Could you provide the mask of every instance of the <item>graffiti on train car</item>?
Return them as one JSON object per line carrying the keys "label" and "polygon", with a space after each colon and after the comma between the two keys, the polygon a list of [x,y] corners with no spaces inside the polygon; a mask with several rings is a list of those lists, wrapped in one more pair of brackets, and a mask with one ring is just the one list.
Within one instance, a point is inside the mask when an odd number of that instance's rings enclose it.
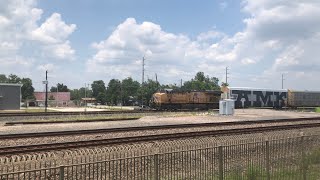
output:
{"label": "graffiti on train car", "polygon": [[240,107],[281,107],[285,106],[285,102],[287,98],[287,92],[270,91],[244,90],[231,90],[231,97],[236,100],[235,101],[235,106],[239,108]]}

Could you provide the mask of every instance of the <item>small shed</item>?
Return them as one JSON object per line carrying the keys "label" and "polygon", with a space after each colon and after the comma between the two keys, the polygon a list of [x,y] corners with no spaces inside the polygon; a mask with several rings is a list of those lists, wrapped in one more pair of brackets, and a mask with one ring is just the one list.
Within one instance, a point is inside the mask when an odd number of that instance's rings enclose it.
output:
{"label": "small shed", "polygon": [[81,104],[85,104],[83,105],[88,104],[95,104],[97,102],[96,99],[97,98],[81,98]]}
{"label": "small shed", "polygon": [[4,83],[0,83],[0,110],[18,110],[20,109],[21,95],[21,88],[22,84],[16,84]]}

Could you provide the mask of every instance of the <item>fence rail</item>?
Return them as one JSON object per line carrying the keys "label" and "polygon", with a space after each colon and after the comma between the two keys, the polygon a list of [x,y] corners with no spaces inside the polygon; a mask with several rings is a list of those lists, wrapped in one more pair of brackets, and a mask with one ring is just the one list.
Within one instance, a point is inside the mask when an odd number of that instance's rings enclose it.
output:
{"label": "fence rail", "polygon": [[320,136],[302,136],[300,137],[238,144],[188,150],[184,150],[146,155],[114,159],[89,163],[82,163],[56,167],[7,173],[0,175],[0,180],[19,179],[48,179],[52,180],[81,179],[132,179],[136,180],[145,179],[159,180],[166,179],[191,179],[211,179],[224,180],[263,179],[267,180],[274,179],[283,179],[312,180],[320,179]]}

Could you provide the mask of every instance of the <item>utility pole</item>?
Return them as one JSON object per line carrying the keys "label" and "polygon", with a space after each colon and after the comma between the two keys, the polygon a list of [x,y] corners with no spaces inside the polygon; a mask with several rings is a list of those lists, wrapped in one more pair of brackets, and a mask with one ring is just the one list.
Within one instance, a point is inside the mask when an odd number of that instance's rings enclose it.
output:
{"label": "utility pole", "polygon": [[144,79],[144,74],[145,68],[144,70],[145,63],[145,59],[143,55],[142,62],[142,85],[141,83],[142,91],[142,96],[141,101],[142,99],[141,105],[143,108],[143,101],[144,97],[143,99],[144,92],[143,94]]}
{"label": "utility pole", "polygon": [[181,78],[180,84],[180,88],[182,88],[182,80]]}
{"label": "utility pole", "polygon": [[143,56],[142,63],[142,85],[144,82],[144,75],[145,67],[144,69],[145,63],[145,59]]}
{"label": "utility pole", "polygon": [[284,82],[285,78],[284,80],[284,74],[282,74],[282,90],[284,87]]}
{"label": "utility pole", "polygon": [[157,85],[157,90],[159,90],[159,85],[157,75],[157,73],[155,73],[155,77]]}
{"label": "utility pole", "polygon": [[57,85],[57,89],[56,100],[56,105],[58,108],[58,86],[59,82]]}
{"label": "utility pole", "polygon": [[46,86],[45,99],[45,112],[47,112],[48,102],[48,83],[47,76],[48,72],[46,69],[46,81],[45,82]]}
{"label": "utility pole", "polygon": [[229,70],[227,66],[226,68],[226,84],[228,84],[228,73],[229,75],[228,70]]}
{"label": "utility pole", "polygon": [[122,112],[123,100],[123,91],[122,82],[120,82],[120,90],[121,104],[121,110]]}
{"label": "utility pole", "polygon": [[85,99],[84,97],[85,105],[85,111],[86,113],[87,102],[86,97],[86,93],[87,87],[85,82]]}

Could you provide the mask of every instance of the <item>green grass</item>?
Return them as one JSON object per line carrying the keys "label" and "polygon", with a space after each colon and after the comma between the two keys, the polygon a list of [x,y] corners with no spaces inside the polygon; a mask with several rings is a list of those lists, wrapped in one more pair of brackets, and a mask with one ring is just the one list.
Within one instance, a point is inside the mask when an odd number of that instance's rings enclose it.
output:
{"label": "green grass", "polygon": [[[251,166],[250,165],[246,171],[238,171],[240,170],[230,172],[226,174],[224,180],[260,180],[267,179],[267,173],[265,169],[261,169],[260,167]],[[270,172],[270,179],[293,180],[291,179],[302,179],[301,169],[294,169],[278,168],[280,169],[276,169],[272,172]],[[310,180],[319,180],[320,176],[319,166],[309,165],[307,173],[307,179]],[[217,179],[219,178],[215,176],[213,176]]]}
{"label": "green grass", "polygon": [[315,112],[320,113],[320,107],[316,107],[318,108],[315,108]]}
{"label": "green grass", "polygon": [[312,165],[320,165],[320,147],[319,149],[313,150],[311,153],[307,155],[305,159],[307,164]]}

